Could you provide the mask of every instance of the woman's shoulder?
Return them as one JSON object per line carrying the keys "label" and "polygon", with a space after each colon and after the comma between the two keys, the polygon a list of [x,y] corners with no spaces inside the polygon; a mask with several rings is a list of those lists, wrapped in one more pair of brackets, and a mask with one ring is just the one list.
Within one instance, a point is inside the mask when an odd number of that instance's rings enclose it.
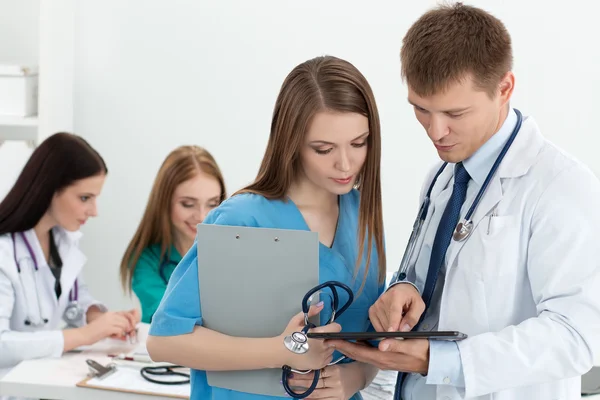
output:
{"label": "woman's shoulder", "polygon": [[281,201],[268,199],[262,195],[251,193],[243,193],[237,194],[227,199],[216,208],[209,213],[204,222],[207,224],[215,224],[241,226],[261,226],[260,219],[269,214],[277,211],[277,204]]}
{"label": "woman's shoulder", "polygon": [[16,265],[15,252],[15,244],[11,233],[7,233],[0,235],[0,271],[10,279],[13,280],[18,280],[18,274]]}
{"label": "woman's shoulder", "polygon": [[0,235],[0,261],[0,269],[2,269],[7,262],[4,261],[11,258],[9,257],[13,257],[14,252],[13,247],[13,240],[10,233],[7,233]]}
{"label": "woman's shoulder", "polygon": [[6,248],[12,247],[12,240],[11,233],[7,233],[0,235],[0,250],[2,250]]}
{"label": "woman's shoulder", "polygon": [[151,244],[143,249],[137,262],[137,266],[148,264],[157,264],[160,260],[161,248],[161,244]]}

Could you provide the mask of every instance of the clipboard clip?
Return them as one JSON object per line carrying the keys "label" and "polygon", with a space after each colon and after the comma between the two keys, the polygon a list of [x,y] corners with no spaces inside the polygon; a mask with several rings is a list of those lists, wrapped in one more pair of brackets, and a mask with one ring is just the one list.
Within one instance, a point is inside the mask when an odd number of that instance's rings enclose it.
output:
{"label": "clipboard clip", "polygon": [[110,375],[116,371],[116,366],[113,364],[108,364],[106,367],[97,362],[91,359],[87,359],[86,362],[88,366],[89,370],[89,375],[98,379],[103,379]]}

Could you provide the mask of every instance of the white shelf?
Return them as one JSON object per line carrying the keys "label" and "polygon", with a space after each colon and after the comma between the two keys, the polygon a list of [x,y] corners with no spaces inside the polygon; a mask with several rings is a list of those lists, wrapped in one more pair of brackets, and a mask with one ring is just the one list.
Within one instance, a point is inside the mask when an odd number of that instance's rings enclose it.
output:
{"label": "white shelf", "polygon": [[[16,19],[7,30],[15,32],[14,39],[19,42],[17,50],[0,42],[0,57],[3,62],[11,62],[19,64],[24,60],[28,63],[39,67],[37,116],[28,117],[0,116],[0,145],[5,141],[25,141],[31,146],[36,146],[49,136],[60,131],[72,132],[73,128],[74,58],[75,5],[77,0],[40,0],[9,2],[0,0],[0,15],[7,13]],[[20,48],[21,44],[25,46],[29,51]]]}
{"label": "white shelf", "polygon": [[38,133],[38,120],[37,116],[28,117],[6,116],[0,115],[0,142],[8,140],[31,141],[37,141]]}
{"label": "white shelf", "polygon": [[37,116],[26,117],[10,116],[6,116],[0,115],[0,127],[9,126],[37,127],[38,124],[38,120]]}

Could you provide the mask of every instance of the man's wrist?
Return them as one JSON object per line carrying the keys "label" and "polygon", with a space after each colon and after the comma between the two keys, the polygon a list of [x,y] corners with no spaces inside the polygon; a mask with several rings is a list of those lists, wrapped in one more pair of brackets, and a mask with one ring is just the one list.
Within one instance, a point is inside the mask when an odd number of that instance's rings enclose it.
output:
{"label": "man's wrist", "polygon": [[416,285],[413,283],[407,280],[399,280],[401,281],[392,282],[388,287],[386,290],[387,291],[393,287],[402,284],[408,284],[414,287],[417,292],[420,293],[420,292]]}

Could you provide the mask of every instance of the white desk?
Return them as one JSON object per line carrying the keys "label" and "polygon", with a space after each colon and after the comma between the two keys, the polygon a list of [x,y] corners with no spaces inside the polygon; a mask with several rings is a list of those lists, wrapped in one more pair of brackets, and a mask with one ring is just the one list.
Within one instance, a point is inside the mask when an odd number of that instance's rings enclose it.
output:
{"label": "white desk", "polygon": [[[108,364],[112,360],[106,355],[116,353],[127,353],[134,350],[138,345],[124,344],[114,340],[107,340],[87,348],[79,353],[68,353],[57,359],[41,359],[24,361],[19,364],[0,380],[0,395],[58,400],[149,400],[172,400],[172,398],[160,396],[151,396],[97,389],[76,387],[77,383],[86,378],[89,370],[85,360],[92,359],[104,365]],[[139,344],[145,343],[149,326],[142,323],[139,328]]]}
{"label": "white desk", "polygon": [[[111,359],[106,354],[121,353],[126,353],[134,349],[136,345],[124,345],[115,341],[106,341],[90,347],[80,353],[69,353],[58,359],[48,359],[24,361],[10,371],[0,382],[0,395],[63,400],[173,400],[162,396],[150,396],[104,390],[77,387],[76,384],[87,377],[88,369],[85,359],[93,359],[105,366]],[[148,325],[142,324],[139,330],[139,342],[144,344],[147,336]],[[600,400],[600,395],[581,397],[585,400]],[[369,391],[364,391],[365,398],[369,398]],[[393,385],[396,378],[388,383]],[[376,394],[380,395],[384,392]]]}

